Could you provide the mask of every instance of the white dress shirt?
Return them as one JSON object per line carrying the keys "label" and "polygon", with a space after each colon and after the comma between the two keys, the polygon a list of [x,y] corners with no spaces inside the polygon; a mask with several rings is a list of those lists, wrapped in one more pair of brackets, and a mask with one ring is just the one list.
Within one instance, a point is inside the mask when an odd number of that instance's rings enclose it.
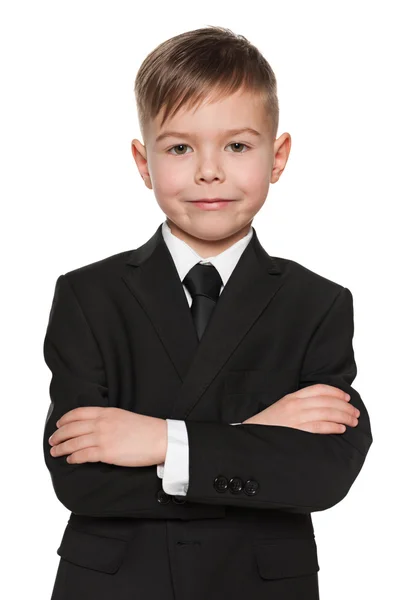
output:
{"label": "white dress shirt", "polygon": [[[162,234],[165,242],[171,254],[181,281],[185,278],[190,269],[199,262],[203,264],[213,264],[218,271],[222,280],[221,293],[241,256],[253,236],[253,227],[250,227],[249,233],[223,252],[213,257],[203,258],[197,254],[193,248],[172,233],[170,228],[165,220],[162,226]],[[184,420],[167,419],[167,449],[165,462],[157,466],[157,476],[162,479],[163,490],[170,495],[186,495],[189,481],[189,449],[187,431]],[[186,286],[182,284],[190,307],[193,299]],[[241,423],[233,423],[230,425],[237,425]]]}

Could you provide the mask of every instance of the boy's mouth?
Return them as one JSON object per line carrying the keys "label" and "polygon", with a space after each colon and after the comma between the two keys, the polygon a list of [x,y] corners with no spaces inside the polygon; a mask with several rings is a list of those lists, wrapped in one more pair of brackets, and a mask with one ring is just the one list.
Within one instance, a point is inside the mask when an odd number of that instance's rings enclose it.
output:
{"label": "boy's mouth", "polygon": [[194,202],[209,202],[213,203],[218,202],[229,202],[233,200],[221,198],[209,198],[211,199],[203,198],[205,199],[201,199],[193,201]]}
{"label": "boy's mouth", "polygon": [[226,199],[222,199],[216,198],[218,199],[204,199],[200,200],[192,201],[198,208],[206,209],[210,210],[222,208],[228,205],[232,202],[234,201]]}

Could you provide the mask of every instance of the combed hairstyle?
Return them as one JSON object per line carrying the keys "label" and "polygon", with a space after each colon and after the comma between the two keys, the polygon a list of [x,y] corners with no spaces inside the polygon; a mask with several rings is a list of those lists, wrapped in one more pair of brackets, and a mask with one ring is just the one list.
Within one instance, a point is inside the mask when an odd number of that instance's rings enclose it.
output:
{"label": "combed hairstyle", "polygon": [[266,120],[271,136],[275,139],[277,134],[279,118],[279,109],[276,78],[270,65],[257,48],[243,36],[234,33],[230,30],[219,26],[209,26],[176,35],[157,46],[143,61],[136,75],[134,90],[140,129],[144,140],[147,124],[161,113],[162,117],[161,126],[182,107],[189,109],[196,107],[208,98],[209,101],[222,99],[240,90],[249,91],[257,95],[264,103]]}

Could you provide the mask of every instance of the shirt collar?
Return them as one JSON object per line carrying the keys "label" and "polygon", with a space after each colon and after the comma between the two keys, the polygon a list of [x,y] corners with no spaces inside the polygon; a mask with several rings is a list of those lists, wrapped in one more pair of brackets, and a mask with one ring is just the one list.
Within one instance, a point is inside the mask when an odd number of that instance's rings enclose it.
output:
{"label": "shirt collar", "polygon": [[213,264],[218,271],[224,286],[225,286],[242,254],[253,236],[253,227],[250,227],[249,233],[224,251],[216,256],[205,258],[201,257],[192,247],[172,233],[170,228],[165,220],[162,225],[162,233],[164,240],[173,259],[181,281],[185,278],[187,274],[193,266],[199,262],[204,263],[209,262]]}

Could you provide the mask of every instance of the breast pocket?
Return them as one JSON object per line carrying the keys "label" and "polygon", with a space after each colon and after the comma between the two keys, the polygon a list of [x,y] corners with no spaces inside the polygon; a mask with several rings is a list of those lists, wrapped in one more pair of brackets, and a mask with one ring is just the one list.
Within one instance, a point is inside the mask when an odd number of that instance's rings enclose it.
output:
{"label": "breast pocket", "polygon": [[221,418],[224,423],[241,422],[266,408],[287,394],[299,390],[299,372],[297,368],[282,368],[284,369],[262,370],[231,370],[226,373],[221,404]]}

